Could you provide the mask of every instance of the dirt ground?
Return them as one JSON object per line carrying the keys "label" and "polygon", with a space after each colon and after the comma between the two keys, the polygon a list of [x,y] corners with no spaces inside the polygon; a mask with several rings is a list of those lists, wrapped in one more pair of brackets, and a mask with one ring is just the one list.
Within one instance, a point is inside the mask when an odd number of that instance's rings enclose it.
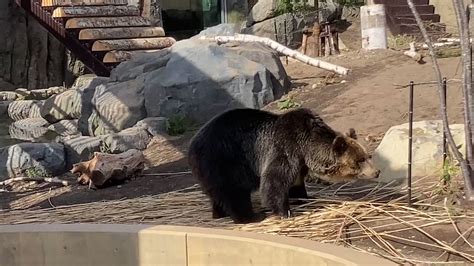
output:
{"label": "dirt ground", "polygon": [[[373,52],[361,52],[357,51],[345,52],[341,55],[328,57],[324,60],[352,69],[347,77],[338,77],[326,71],[291,60],[288,65],[284,65],[293,83],[293,89],[285,98],[292,97],[293,101],[320,114],[329,125],[340,131],[344,131],[351,127],[355,128],[359,135],[380,137],[392,126],[407,122],[408,98],[408,89],[405,85],[412,81],[416,83],[427,83],[435,80],[431,60],[426,57],[426,64],[419,64],[395,51],[388,50]],[[188,172],[187,162],[184,158],[189,140],[194,132],[188,132],[184,136],[167,139],[154,139],[145,153],[152,167],[142,176],[120,185],[99,190],[90,190],[86,187],[75,185],[65,188],[53,188],[47,185],[33,190],[26,187],[17,192],[3,193],[0,198],[0,209],[27,209],[47,208],[84,203],[127,198],[131,199],[148,195],[154,195],[191,186],[196,182]],[[449,79],[448,92],[448,107],[449,117],[452,123],[462,123],[462,109],[460,82],[460,57],[439,59],[443,74]],[[414,120],[440,119],[439,101],[437,89],[434,85],[416,85]],[[264,109],[282,113],[276,102],[269,105]],[[442,228],[438,232],[450,236],[446,229]],[[369,144],[372,150],[376,147],[377,141]],[[65,178],[72,181],[74,177],[70,176]]]}

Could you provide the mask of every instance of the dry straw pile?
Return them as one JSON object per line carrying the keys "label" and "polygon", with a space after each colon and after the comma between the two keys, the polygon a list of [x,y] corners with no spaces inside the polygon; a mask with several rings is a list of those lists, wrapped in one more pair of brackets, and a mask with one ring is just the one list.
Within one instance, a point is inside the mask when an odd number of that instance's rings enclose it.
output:
{"label": "dry straw pile", "polygon": [[[454,200],[445,198],[446,192],[440,199],[438,184],[430,184],[421,180],[414,185],[414,196],[416,203],[413,207],[407,207],[403,189],[392,189],[389,184],[338,184],[327,186],[314,184],[310,186],[309,193],[316,199],[306,200],[303,204],[291,206],[296,216],[289,219],[278,219],[271,217],[259,223],[244,225],[235,225],[227,218],[216,220],[211,219],[208,201],[196,186],[181,190],[159,195],[120,200],[73,205],[37,210],[13,210],[0,213],[0,224],[49,223],[126,223],[163,224],[196,226],[231,229],[289,236],[348,246],[366,252],[379,255],[401,263],[412,263],[416,264],[428,262],[453,261],[474,262],[474,238],[472,234],[474,227],[474,210],[466,211],[451,204]],[[259,206],[257,197],[254,204]]]}

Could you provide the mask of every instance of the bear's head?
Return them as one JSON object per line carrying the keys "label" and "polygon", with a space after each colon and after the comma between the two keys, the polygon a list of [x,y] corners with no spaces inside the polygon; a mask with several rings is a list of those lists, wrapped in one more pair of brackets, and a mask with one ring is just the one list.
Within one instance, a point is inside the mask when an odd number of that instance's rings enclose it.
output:
{"label": "bear's head", "polygon": [[331,145],[329,154],[331,158],[325,166],[316,173],[319,178],[334,183],[357,180],[360,179],[374,179],[378,178],[380,171],[374,165],[370,156],[364,147],[357,140],[357,136],[354,129],[350,129],[348,134],[343,134],[337,133],[337,135],[332,142]]}

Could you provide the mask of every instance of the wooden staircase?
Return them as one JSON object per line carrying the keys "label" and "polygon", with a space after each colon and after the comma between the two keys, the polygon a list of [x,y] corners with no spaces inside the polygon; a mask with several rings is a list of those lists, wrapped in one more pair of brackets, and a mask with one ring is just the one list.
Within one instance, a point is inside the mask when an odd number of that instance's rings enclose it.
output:
{"label": "wooden staircase", "polygon": [[91,71],[100,76],[109,76],[112,68],[121,62],[128,60],[134,53],[159,50],[169,47],[176,41],[172,38],[166,37],[163,28],[153,26],[148,18],[141,16],[141,10],[133,6],[128,6],[127,0],[16,0],[16,3],[37,20],[44,27],[59,40],[88,67]]}
{"label": "wooden staircase", "polygon": [[[413,15],[408,5],[406,0],[374,0],[374,3],[379,4],[385,4],[388,25],[392,34],[396,35],[396,34],[419,35],[420,32]],[[435,7],[429,4],[429,0],[413,0],[417,10],[419,13],[422,20],[430,24],[431,22],[430,29],[441,32],[445,32],[446,30],[445,26],[440,23],[440,15],[435,13]]]}

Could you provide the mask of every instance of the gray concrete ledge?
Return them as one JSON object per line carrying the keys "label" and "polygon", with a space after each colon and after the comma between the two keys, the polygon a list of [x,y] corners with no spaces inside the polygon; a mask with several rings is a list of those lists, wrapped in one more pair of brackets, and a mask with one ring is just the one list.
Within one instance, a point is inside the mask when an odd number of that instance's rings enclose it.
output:
{"label": "gray concrete ledge", "polygon": [[0,265],[5,266],[49,266],[96,265],[100,266],[113,265],[119,266],[174,265],[359,265],[397,265],[387,260],[347,248],[300,239],[264,234],[259,234],[236,231],[190,227],[171,226],[89,224],[27,224],[25,225],[10,225],[0,226]]}

